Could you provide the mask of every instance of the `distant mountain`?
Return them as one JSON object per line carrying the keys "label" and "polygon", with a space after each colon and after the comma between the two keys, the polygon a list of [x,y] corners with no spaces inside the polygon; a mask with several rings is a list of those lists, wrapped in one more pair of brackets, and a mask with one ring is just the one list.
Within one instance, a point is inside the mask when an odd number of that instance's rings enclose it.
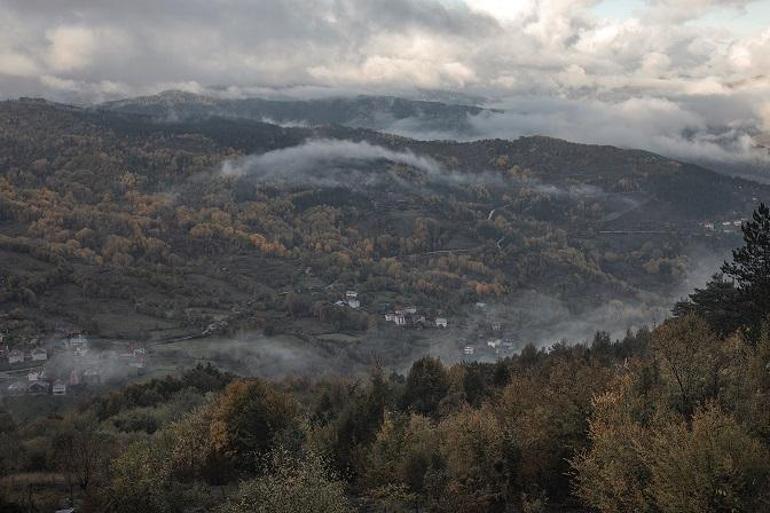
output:
{"label": "distant mountain", "polygon": [[402,124],[402,128],[417,126],[428,132],[470,132],[471,128],[467,117],[481,114],[485,109],[471,105],[461,105],[432,101],[425,101],[386,96],[364,96],[300,100],[271,100],[259,98],[233,99],[222,99],[176,91],[167,91],[157,95],[110,102],[99,105],[98,109],[123,113],[148,115],[158,119],[179,121],[211,117],[221,117],[252,120],[292,126],[339,125],[376,130],[392,129]]}

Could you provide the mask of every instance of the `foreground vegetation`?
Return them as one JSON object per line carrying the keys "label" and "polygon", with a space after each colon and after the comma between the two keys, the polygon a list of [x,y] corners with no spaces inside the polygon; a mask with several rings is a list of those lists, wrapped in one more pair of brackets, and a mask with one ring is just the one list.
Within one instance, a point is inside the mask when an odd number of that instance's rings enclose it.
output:
{"label": "foreground vegetation", "polygon": [[[216,511],[225,513],[264,512],[430,511],[435,512],[545,511],[587,507],[600,512],[761,512],[770,508],[770,336],[765,299],[770,293],[770,211],[762,205],[744,229],[745,244],[706,290],[727,290],[718,303],[721,309],[734,313],[735,328],[728,333],[701,290],[676,309],[678,315],[652,330],[641,330],[615,342],[599,331],[591,344],[558,344],[543,351],[528,345],[519,355],[493,364],[465,363],[448,366],[429,356],[415,362],[405,377],[375,368],[367,380],[337,379],[318,381],[300,378],[275,383],[226,375],[210,367],[199,367],[181,376],[136,384],[80,405],[64,416],[48,416],[20,425],[6,412],[0,422],[3,511],[38,511],[57,506],[64,497],[74,501],[85,511],[142,512]],[[15,405],[9,398],[4,405],[12,414]]]}

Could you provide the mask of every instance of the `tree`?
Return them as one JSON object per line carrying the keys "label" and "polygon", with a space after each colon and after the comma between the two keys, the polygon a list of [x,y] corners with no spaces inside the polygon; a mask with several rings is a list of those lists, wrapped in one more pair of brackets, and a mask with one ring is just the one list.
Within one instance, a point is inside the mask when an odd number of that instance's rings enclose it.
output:
{"label": "tree", "polygon": [[211,414],[210,434],[216,451],[226,456],[239,470],[250,472],[256,471],[258,460],[272,449],[277,437],[292,426],[297,416],[297,406],[291,397],[279,391],[275,387],[256,379],[235,381],[229,385],[211,405]]}
{"label": "tree", "polygon": [[491,408],[485,407],[478,409],[467,407],[442,421],[438,427],[441,443],[441,453],[445,459],[449,478],[448,492],[451,496],[452,510],[468,512],[483,512],[494,511],[504,504],[505,485],[508,480],[506,473],[506,442],[503,429]]}
{"label": "tree", "polygon": [[587,504],[604,513],[644,512],[651,509],[649,500],[645,493],[649,476],[649,471],[638,448],[647,442],[647,433],[635,420],[635,398],[632,392],[633,384],[630,377],[624,377],[614,388],[595,397],[593,403],[594,410],[589,426],[590,448],[580,452],[570,461],[573,471],[573,485],[575,494]]}
{"label": "tree", "polygon": [[694,314],[705,319],[720,336],[725,336],[732,333],[742,326],[747,324],[746,313],[752,308],[743,298],[742,294],[732,281],[726,280],[722,274],[715,274],[703,289],[696,288],[687,300],[676,303],[672,313],[677,317],[683,317],[690,314]]}
{"label": "tree", "polygon": [[112,464],[112,478],[108,487],[104,489],[101,498],[102,508],[96,510],[123,513],[152,512],[161,513],[179,513],[205,507],[209,498],[208,493],[200,487],[183,485],[173,479],[174,463],[170,456],[174,442],[172,432],[163,432],[155,439],[136,442],[130,445]]}
{"label": "tree", "polygon": [[269,471],[264,475],[242,484],[236,496],[231,499],[220,509],[220,513],[352,513],[353,509],[345,497],[343,484],[329,469],[325,461],[313,452],[300,457],[294,456],[281,447],[272,452],[268,467]]}
{"label": "tree", "polygon": [[752,215],[752,220],[747,222],[742,225],[744,245],[733,251],[733,261],[723,263],[722,272],[736,280],[739,289],[744,296],[745,304],[751,308],[748,313],[751,326],[757,327],[762,322],[763,318],[770,310],[770,209],[763,202]]}
{"label": "tree", "polygon": [[64,476],[70,488],[70,493],[72,497],[72,488],[75,483],[84,493],[89,494],[92,483],[106,474],[109,463],[109,450],[110,444],[106,435],[97,431],[95,419],[87,417],[74,416],[66,419],[51,441],[52,459],[56,467]]}
{"label": "tree", "polygon": [[645,459],[649,464],[651,474],[650,493],[660,510],[685,513],[704,513],[766,511],[770,508],[770,467],[768,449],[747,434],[734,418],[714,405],[708,405],[693,416],[691,427],[684,420],[668,424],[654,431],[650,443],[643,448]]}
{"label": "tree", "polygon": [[445,397],[449,387],[449,380],[446,370],[439,359],[426,356],[414,362],[408,374],[402,404],[405,409],[411,408],[422,415],[435,415],[441,400]]}
{"label": "tree", "polygon": [[694,315],[690,315],[685,317],[668,321],[655,330],[652,337],[652,347],[655,358],[660,362],[669,386],[673,391],[673,402],[676,409],[685,416],[690,416],[698,404],[708,396],[714,396],[718,391],[718,366],[721,360],[717,358],[719,341],[704,320]]}

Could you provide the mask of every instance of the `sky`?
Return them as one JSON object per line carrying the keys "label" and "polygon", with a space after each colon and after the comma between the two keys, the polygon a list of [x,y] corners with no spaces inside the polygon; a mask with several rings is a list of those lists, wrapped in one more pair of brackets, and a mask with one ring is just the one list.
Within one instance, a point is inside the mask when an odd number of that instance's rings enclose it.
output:
{"label": "sky", "polygon": [[770,0],[131,0],[0,0],[0,97],[41,96],[57,101],[95,102],[174,89],[230,96],[261,96],[278,89],[285,95],[312,96],[362,93],[408,95],[427,90],[449,91],[486,99],[486,104],[506,110],[506,114],[484,122],[482,131],[505,137],[535,132],[578,140],[640,147],[682,157],[697,156],[765,165],[764,155],[755,151],[755,134],[770,130]]}

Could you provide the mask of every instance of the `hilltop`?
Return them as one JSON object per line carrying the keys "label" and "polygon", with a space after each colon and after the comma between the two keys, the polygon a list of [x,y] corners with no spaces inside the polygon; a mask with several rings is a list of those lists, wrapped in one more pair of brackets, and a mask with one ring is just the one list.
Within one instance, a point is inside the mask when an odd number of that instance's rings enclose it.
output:
{"label": "hilltop", "polygon": [[218,98],[179,91],[167,91],[156,95],[109,102],[97,106],[97,110],[131,114],[140,114],[167,121],[183,121],[216,117],[261,121],[292,126],[338,125],[376,130],[394,126],[401,122],[416,122],[426,131],[455,131],[467,134],[471,129],[469,117],[492,111],[471,105],[457,105],[434,101],[414,100],[389,96],[375,96],[337,97],[302,100],[288,99],[240,98],[236,99]]}

